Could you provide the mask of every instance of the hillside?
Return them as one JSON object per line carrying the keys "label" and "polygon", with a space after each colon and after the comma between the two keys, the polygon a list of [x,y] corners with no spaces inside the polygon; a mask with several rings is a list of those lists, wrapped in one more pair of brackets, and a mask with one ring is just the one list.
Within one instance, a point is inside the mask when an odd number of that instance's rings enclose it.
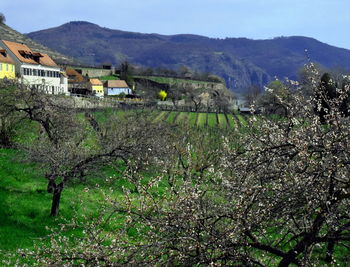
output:
{"label": "hillside", "polygon": [[39,43],[16,31],[8,26],[4,24],[0,23],[0,38],[1,40],[5,40],[12,41],[25,44],[34,50],[43,53],[50,55],[54,60],[57,64],[79,65],[81,64],[78,60],[55,51]]}
{"label": "hillside", "polygon": [[29,33],[29,37],[53,49],[91,64],[99,64],[105,62],[110,62],[117,65],[126,60],[132,63],[152,67],[163,67],[175,69],[183,65],[202,72],[209,72],[224,77],[229,87],[234,90],[241,90],[252,84],[264,85],[274,77],[285,78],[283,77],[296,78],[298,70],[306,63],[305,49],[307,49],[313,61],[317,62],[326,67],[339,67],[350,68],[350,51],[345,49],[337,48],[307,37],[283,37],[266,40],[252,40],[244,38],[237,38],[215,39],[202,36],[185,34],[168,36],[157,34],[146,34],[107,29],[91,23],[78,21],[65,24],[58,27]]}

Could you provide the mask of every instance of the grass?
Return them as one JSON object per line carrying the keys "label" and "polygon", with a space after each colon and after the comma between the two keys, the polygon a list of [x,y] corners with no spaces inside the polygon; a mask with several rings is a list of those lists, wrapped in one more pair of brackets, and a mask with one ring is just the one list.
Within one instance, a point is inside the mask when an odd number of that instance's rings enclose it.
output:
{"label": "grass", "polygon": [[[106,192],[110,187],[115,189],[109,196],[122,199],[123,195],[121,188],[126,187],[133,190],[133,185],[113,170],[107,169],[100,171],[110,172],[114,179],[107,181],[92,177],[83,183],[71,183],[63,190],[61,204],[60,217],[54,218],[48,216],[51,202],[51,195],[46,192],[47,181],[44,177],[45,171],[34,164],[25,162],[23,153],[9,149],[0,149],[0,219],[0,251],[14,251],[18,249],[32,249],[34,243],[49,233],[47,227],[56,228],[66,220],[72,218],[75,210],[80,214],[88,213],[97,214],[99,209],[99,201],[103,201],[102,193],[94,187],[98,183],[100,188]],[[208,122],[208,126],[214,128],[219,126],[224,128],[228,126],[225,114],[184,112],[152,111],[155,121],[165,120],[172,123],[186,123],[194,126],[197,120],[197,126],[202,127]],[[108,116],[125,116],[127,112],[137,112],[135,111],[120,111],[107,110],[94,113],[99,122],[106,120]],[[17,131],[23,135],[19,140],[30,141],[36,130],[31,128],[32,124],[23,124]],[[154,195],[163,194],[168,185],[163,185],[153,191]],[[138,234],[136,229],[129,228],[128,232],[130,239],[137,238]],[[229,123],[232,128],[236,126],[232,113],[228,114]],[[238,119],[242,124],[247,125],[246,117],[237,114]],[[119,214],[118,219],[120,224],[124,219],[123,214]],[[84,200],[85,206],[80,206],[79,200]],[[109,225],[110,229],[102,229],[106,231],[116,230]],[[5,257],[3,253],[0,257],[0,262]],[[271,228],[271,235],[275,232]],[[119,170],[123,170],[122,164]],[[216,129],[206,129],[214,131]],[[143,179],[147,180],[147,176]]]}
{"label": "grass", "polygon": [[[119,199],[122,197],[122,187],[133,189],[131,184],[121,177],[121,174],[110,170],[102,170],[110,173],[113,178],[107,181],[92,177],[81,183],[69,183],[63,191],[60,206],[60,216],[55,218],[49,216],[50,212],[51,202],[52,195],[46,192],[47,185],[47,181],[44,177],[44,171],[34,164],[23,161],[24,157],[23,153],[15,150],[7,149],[0,149],[0,199],[1,203],[0,208],[0,251],[14,251],[18,249],[32,249],[35,242],[49,234],[48,228],[53,229],[57,228],[61,224],[73,217],[75,210],[80,214],[95,214],[99,209],[99,202],[104,200],[103,194],[96,186],[98,183],[100,188],[107,190],[112,187],[114,190],[109,196]],[[84,201],[85,206],[80,206],[80,201]],[[0,255],[0,262],[5,257]]]}
{"label": "grass", "polygon": [[236,116],[240,122],[242,126],[247,126],[248,125],[247,120],[246,120],[244,115],[237,114]]}
{"label": "grass", "polygon": [[109,76],[104,76],[96,77],[94,78],[98,78],[100,80],[118,80],[120,79],[119,76],[115,75],[107,75]]}
{"label": "grass", "polygon": [[218,114],[219,127],[222,128],[226,128],[228,127],[226,118],[225,114],[221,113],[222,114]]}
{"label": "grass", "polygon": [[199,113],[198,115],[197,126],[202,127],[206,126],[206,124],[207,114],[205,113]]}
{"label": "grass", "polygon": [[189,125],[192,126],[196,126],[197,116],[198,113],[192,112],[191,111],[188,115]]}
{"label": "grass", "polygon": [[172,85],[182,83],[189,83],[194,84],[192,83],[201,84],[214,84],[214,82],[210,82],[195,80],[186,79],[174,78],[166,77],[148,76],[136,76],[139,78],[143,78],[151,80],[159,83],[168,84]]}
{"label": "grass", "polygon": [[217,122],[216,113],[208,113],[208,126],[211,127],[217,127]]}
{"label": "grass", "polygon": [[183,124],[188,122],[188,113],[186,112],[181,112],[176,118],[176,123]]}
{"label": "grass", "polygon": [[178,112],[173,111],[172,113],[171,111],[167,119],[167,122],[172,123],[176,122],[175,121],[176,115],[177,117]]}
{"label": "grass", "polygon": [[[52,226],[56,224],[56,219],[48,217],[51,199],[49,194],[46,193],[46,183],[42,172],[32,164],[27,164],[11,160],[14,158],[20,159],[22,155],[18,152],[13,150],[8,150],[0,149],[0,177],[2,177],[0,181],[0,200],[2,204],[0,206],[0,249],[5,250],[29,247],[33,245],[33,239],[45,236],[47,233],[46,226]],[[63,216],[70,216],[65,211],[68,203],[64,201],[62,203],[62,210]]]}
{"label": "grass", "polygon": [[[152,117],[154,122],[158,122],[165,121],[169,123],[186,124],[190,126],[196,126],[201,127],[206,126],[207,120],[207,113],[186,112],[172,111],[163,111],[153,110],[149,112],[149,116]],[[239,114],[235,114],[238,121],[237,123],[232,113],[227,113],[227,120],[224,113],[217,114],[218,122],[217,121],[215,113],[208,113],[208,127],[215,127],[224,128],[242,126],[247,126],[247,121],[244,116]],[[128,114],[139,111],[132,110],[128,111],[119,110],[107,109],[103,111],[98,111],[94,112],[94,115],[97,120],[102,122],[106,120],[108,116],[115,116],[124,117]],[[26,134],[28,139],[32,138],[30,132],[27,128],[29,127],[24,127],[22,130],[21,128],[22,136]]]}
{"label": "grass", "polygon": [[228,121],[231,128],[232,128],[236,127],[236,123],[234,118],[232,114],[227,114]]}
{"label": "grass", "polygon": [[154,122],[158,122],[163,121],[166,116],[168,112],[166,111],[162,111],[155,117]]}
{"label": "grass", "polygon": [[[82,199],[89,203],[86,208],[91,211],[98,209],[95,204],[98,200],[102,200],[102,196],[93,188],[97,182],[103,187],[103,182],[95,178],[89,179],[88,182],[81,184],[70,184],[63,190],[60,211],[61,216],[57,218],[49,217],[52,195],[46,192],[47,181],[44,177],[46,171],[41,169],[33,163],[26,163],[22,153],[16,150],[4,149],[0,149],[0,199],[1,203],[0,208],[0,250],[13,251],[19,248],[32,248],[34,241],[48,234],[47,227],[54,228],[62,222],[62,218],[68,219],[73,217],[73,210],[80,209],[77,201]],[[154,121],[161,121],[165,119],[170,123],[180,123],[182,124],[189,123],[189,125],[202,127],[206,125],[207,117],[207,113],[183,112],[153,111],[150,115],[154,117]],[[36,137],[39,129],[31,123],[24,123],[19,127],[16,141],[22,143],[29,142]],[[110,109],[103,110],[93,113],[98,121],[106,121],[108,116],[124,116],[129,112],[137,112],[135,111],[117,111]],[[113,187],[117,189],[115,195],[120,198],[122,193],[120,189],[123,186],[130,186],[127,181],[118,176],[113,183]],[[208,116],[208,123],[210,127],[217,127],[216,113],[210,113]],[[223,128],[227,126],[224,114],[219,114],[219,121]],[[87,187],[91,188],[88,194],[83,193]],[[79,119],[85,119],[82,113]]]}

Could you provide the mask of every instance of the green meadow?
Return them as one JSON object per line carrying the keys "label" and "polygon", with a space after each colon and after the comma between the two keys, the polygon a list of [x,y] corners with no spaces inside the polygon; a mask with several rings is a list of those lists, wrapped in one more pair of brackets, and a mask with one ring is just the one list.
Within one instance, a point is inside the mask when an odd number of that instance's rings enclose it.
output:
{"label": "green meadow", "polygon": [[165,121],[172,124],[184,124],[188,125],[192,127],[203,127],[220,128],[224,129],[225,128],[244,127],[248,127],[248,116],[244,115],[229,113],[208,113],[198,112],[200,113],[192,112],[187,112],[165,111],[153,111],[152,116],[154,117],[153,121],[156,122]]}

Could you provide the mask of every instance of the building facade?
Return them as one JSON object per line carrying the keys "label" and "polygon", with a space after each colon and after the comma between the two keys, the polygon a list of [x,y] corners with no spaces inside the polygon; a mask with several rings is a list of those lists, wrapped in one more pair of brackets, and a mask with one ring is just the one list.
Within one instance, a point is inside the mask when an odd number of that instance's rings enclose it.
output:
{"label": "building facade", "polygon": [[123,94],[122,93],[127,95],[132,93],[132,91],[124,80],[110,80],[106,81],[104,89],[105,90],[105,94],[110,96]]}
{"label": "building facade", "polygon": [[96,96],[101,97],[105,96],[104,95],[104,90],[103,83],[98,79],[90,79],[89,81],[92,93]]}
{"label": "building facade", "polygon": [[71,95],[91,95],[92,93],[91,88],[89,84],[89,79],[88,81],[87,77],[82,76],[79,72],[74,69],[68,66],[65,70],[66,73],[68,78],[68,91],[69,91]]}
{"label": "building facade", "polygon": [[19,77],[21,83],[25,84],[33,88],[35,88],[49,94],[68,94],[67,76],[62,75],[60,67],[46,54],[32,51],[29,47],[23,44],[2,40],[1,42],[9,55],[13,58],[15,65],[15,70],[17,77]]}
{"label": "building facade", "polygon": [[15,64],[14,60],[10,57],[6,50],[0,46],[0,79],[15,79]]}

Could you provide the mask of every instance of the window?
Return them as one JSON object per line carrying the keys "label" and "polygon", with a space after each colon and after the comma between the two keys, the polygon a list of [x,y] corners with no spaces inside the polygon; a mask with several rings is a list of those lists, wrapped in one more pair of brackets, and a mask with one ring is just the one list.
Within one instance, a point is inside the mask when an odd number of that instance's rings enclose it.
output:
{"label": "window", "polygon": [[0,63],[0,71],[2,71],[2,65],[4,64]]}
{"label": "window", "polygon": [[6,71],[8,71],[8,64],[5,64],[6,68]]}

